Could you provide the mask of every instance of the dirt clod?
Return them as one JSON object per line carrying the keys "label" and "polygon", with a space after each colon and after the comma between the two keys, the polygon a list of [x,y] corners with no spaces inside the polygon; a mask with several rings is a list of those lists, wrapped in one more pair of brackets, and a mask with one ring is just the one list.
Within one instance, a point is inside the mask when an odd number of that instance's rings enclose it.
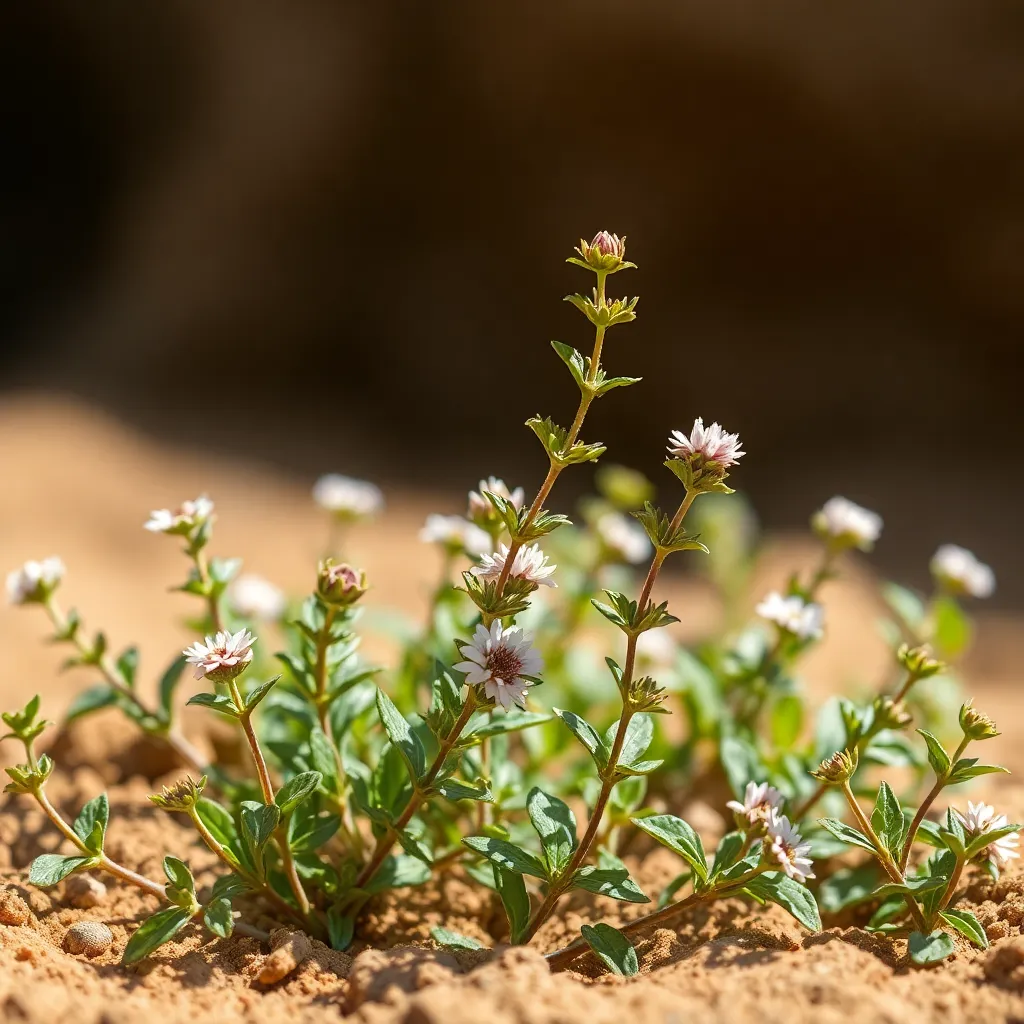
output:
{"label": "dirt clod", "polygon": [[65,897],[74,906],[81,909],[91,909],[103,903],[107,897],[107,888],[105,884],[92,876],[87,874],[74,874],[66,882],[64,888]]}
{"label": "dirt clod", "polygon": [[65,936],[64,945],[68,952],[75,954],[83,954],[90,957],[98,956],[109,948],[113,940],[113,935],[109,927],[100,922],[92,921],[80,921],[69,928]]}
{"label": "dirt clod", "polygon": [[18,926],[26,923],[31,915],[30,909],[24,900],[13,888],[5,887],[0,890],[0,924]]}
{"label": "dirt clod", "polygon": [[308,937],[300,932],[279,931],[273,934],[272,943],[275,947],[264,962],[257,980],[263,985],[272,985],[282,980],[297,969],[311,954],[312,946]]}

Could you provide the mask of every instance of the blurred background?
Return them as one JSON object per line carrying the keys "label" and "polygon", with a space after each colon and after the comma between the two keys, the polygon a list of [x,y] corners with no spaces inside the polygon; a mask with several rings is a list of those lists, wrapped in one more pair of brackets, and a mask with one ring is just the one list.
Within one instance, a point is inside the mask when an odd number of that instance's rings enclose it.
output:
{"label": "blurred background", "polygon": [[[812,509],[837,492],[879,511],[887,523],[875,564],[921,586],[938,543],[959,542],[995,566],[1002,607],[1024,605],[1020,526],[1024,462],[1020,356],[1024,310],[1024,11],[1016,0],[912,0],[819,5],[801,0],[653,0],[494,4],[452,3],[6,4],[0,12],[0,107],[6,156],[0,163],[0,402],[6,409],[1,445],[24,471],[14,490],[30,486],[41,421],[24,396],[66,396],[175,451],[191,449],[306,483],[327,469],[373,478],[388,488],[460,492],[487,472],[534,488],[542,475],[541,450],[522,422],[537,411],[568,423],[576,404],[573,383],[547,344],[553,337],[587,349],[590,326],[561,296],[590,286],[589,275],[562,262],[582,234],[625,232],[637,270],[615,276],[613,291],[641,295],[636,323],[612,331],[605,355],[609,371],[647,378],[597,404],[583,435],[672,488],[660,462],[667,433],[702,415],[742,434],[748,454],[734,476],[771,529],[802,529]],[[83,469],[99,482],[122,471],[90,449]],[[566,474],[558,508],[587,486],[589,469]],[[144,509],[176,496],[138,495]]]}

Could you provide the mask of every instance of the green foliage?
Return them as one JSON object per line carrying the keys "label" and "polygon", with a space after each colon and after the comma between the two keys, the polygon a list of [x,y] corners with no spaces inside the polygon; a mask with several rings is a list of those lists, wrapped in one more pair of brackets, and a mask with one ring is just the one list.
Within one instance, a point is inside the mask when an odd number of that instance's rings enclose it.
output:
{"label": "green foliage", "polygon": [[639,972],[639,964],[635,949],[624,934],[606,923],[599,923],[593,926],[583,925],[580,932],[593,951],[612,973],[621,976],[633,976]]}

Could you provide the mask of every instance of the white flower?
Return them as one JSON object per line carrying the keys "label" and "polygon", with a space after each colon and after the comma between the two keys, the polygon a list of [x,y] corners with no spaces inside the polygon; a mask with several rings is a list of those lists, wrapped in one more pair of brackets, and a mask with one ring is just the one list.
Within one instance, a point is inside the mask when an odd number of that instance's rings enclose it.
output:
{"label": "white flower", "polygon": [[215,504],[205,495],[201,495],[196,499],[184,502],[178,510],[162,509],[151,511],[149,520],[144,524],[144,528],[152,532],[171,533],[186,533],[210,519]]}
{"label": "white flower", "polygon": [[870,511],[841,496],[833,496],[812,518],[812,526],[817,533],[825,539],[831,539],[869,552],[880,535],[883,524],[881,517]]}
{"label": "white flower", "polygon": [[946,544],[939,547],[930,563],[930,569],[937,582],[954,592],[978,598],[985,598],[991,596],[995,589],[995,577],[991,568],[977,559],[972,552],[956,545]]}
{"label": "white flower", "polygon": [[637,639],[635,648],[637,657],[659,667],[666,668],[673,666],[675,662],[678,650],[678,646],[665,628],[658,628],[642,632]]}
{"label": "white flower", "polygon": [[708,462],[713,462],[724,469],[733,465],[746,453],[740,449],[739,434],[728,434],[716,421],[705,429],[702,418],[696,418],[689,438],[682,431],[673,431],[670,436],[668,450],[671,455],[679,458],[686,459],[699,454]]}
{"label": "white flower", "polygon": [[239,577],[230,585],[227,594],[230,605],[236,614],[245,618],[251,618],[263,621],[276,621],[283,615],[286,607],[286,599],[282,590],[263,577],[253,574],[247,574]]}
{"label": "white flower", "polygon": [[502,479],[491,476],[484,480],[480,480],[476,491],[470,491],[468,497],[468,516],[475,521],[494,519],[498,514],[495,507],[483,492],[487,491],[510,502],[518,510],[522,508],[525,498],[525,493],[522,487],[517,487],[510,491]]}
{"label": "white flower", "polygon": [[816,639],[822,635],[824,612],[822,606],[816,603],[807,603],[797,595],[784,596],[774,590],[768,594],[756,609],[757,614],[801,639]]}
{"label": "white flower", "polygon": [[424,527],[420,530],[419,539],[426,543],[438,543],[450,548],[463,549],[472,555],[479,556],[491,546],[491,539],[484,530],[460,516],[452,515],[447,516],[434,513],[428,515]]}
{"label": "white flower", "polygon": [[28,560],[18,569],[11,571],[6,578],[6,590],[9,603],[16,605],[42,600],[61,582],[66,570],[60,557],[52,556],[40,561]]}
{"label": "white flower", "polygon": [[637,564],[646,560],[652,552],[652,545],[644,529],[639,523],[616,512],[606,512],[597,518],[594,527],[603,544],[620,559],[631,564]]}
{"label": "white flower", "polygon": [[206,637],[205,644],[197,642],[183,651],[188,663],[196,666],[195,678],[200,679],[205,675],[214,680],[223,680],[233,678],[242,672],[252,660],[253,656],[252,646],[257,638],[243,628],[236,633],[219,632],[213,637]]}
{"label": "white flower", "polygon": [[[955,812],[969,834],[974,837],[1006,827],[1008,823],[1007,815],[996,815],[993,806],[980,802],[976,804],[968,800],[968,812],[966,816],[955,808]],[[997,839],[977,855],[981,859],[991,859],[999,869],[1004,868],[1011,860],[1019,858],[1019,833],[1014,832]]]}
{"label": "white flower", "polygon": [[778,790],[766,783],[757,784],[752,781],[747,783],[743,802],[732,800],[725,805],[739,816],[745,817],[749,825],[754,825],[761,821],[766,821],[773,812],[778,812],[782,806],[783,796]]}
{"label": "white flower", "polygon": [[532,647],[532,637],[515,626],[503,629],[497,619],[488,629],[479,623],[470,642],[461,646],[461,654],[467,659],[454,665],[455,669],[466,674],[466,685],[483,685],[486,696],[493,699],[508,712],[513,702],[524,708],[530,681],[524,677],[538,675],[543,669],[542,658]]}
{"label": "white flower", "polygon": [[321,476],[315,483],[312,493],[315,502],[326,510],[342,517],[359,518],[372,516],[383,508],[384,502],[381,490],[374,484],[339,474],[332,473]]}
{"label": "white flower", "polygon": [[[509,578],[526,580],[538,586],[557,587],[556,583],[549,578],[555,571],[557,567],[549,562],[537,544],[520,548],[512,561]],[[509,546],[501,544],[498,552],[482,556],[480,564],[470,571],[485,580],[497,580],[503,571],[509,551]]]}
{"label": "white flower", "polygon": [[811,848],[811,843],[803,843],[801,835],[792,825],[787,817],[776,810],[770,810],[765,820],[766,836],[764,843],[764,855],[767,860],[776,865],[790,877],[798,882],[803,883],[815,877],[812,871],[813,862],[807,855]]}

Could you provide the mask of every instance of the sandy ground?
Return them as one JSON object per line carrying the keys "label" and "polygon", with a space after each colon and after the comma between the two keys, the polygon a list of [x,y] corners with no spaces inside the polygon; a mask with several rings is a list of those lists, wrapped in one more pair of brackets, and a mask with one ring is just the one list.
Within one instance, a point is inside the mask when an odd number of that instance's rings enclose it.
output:
{"label": "sandy ground", "polygon": [[[494,899],[453,871],[426,888],[398,892],[372,908],[349,956],[313,943],[308,956],[274,985],[258,980],[271,957],[288,958],[253,939],[212,940],[195,929],[134,969],[118,967],[119,952],[138,919],[152,909],[136,891],[110,884],[105,902],[87,910],[72,908],[62,888],[47,894],[24,887],[22,870],[35,854],[56,848],[54,835],[27,801],[2,797],[0,809],[0,1020],[128,1022],[158,1012],[163,1021],[329,1021],[346,1014],[367,1024],[459,1022],[684,1021],[699,1014],[729,1021],[905,1021],[940,1015],[951,1022],[1024,1019],[1024,872],[1012,871],[997,885],[977,884],[968,895],[994,943],[986,953],[960,945],[952,961],[927,972],[908,969],[902,944],[837,926],[811,937],[778,909],[754,912],[739,900],[695,913],[675,931],[660,930],[638,942],[643,972],[634,980],[610,979],[582,960],[578,973],[550,975],[538,951],[501,948],[503,914]],[[147,510],[207,490],[218,504],[217,552],[243,555],[248,567],[297,592],[308,588],[324,528],[304,485],[258,468],[159,447],[89,410],[39,398],[0,404],[0,569],[57,552],[70,568],[63,596],[118,644],[141,641],[143,680],[188,636],[177,623],[189,599],[165,590],[182,575],[175,544],[139,529]],[[111,854],[155,877],[166,850],[189,857],[201,881],[209,879],[210,859],[174,819],[144,806],[154,780],[174,768],[114,716],[104,715],[54,738],[64,771],[52,784],[53,797],[71,810],[106,785],[112,802]],[[371,602],[418,613],[437,564],[415,537],[426,510],[457,511],[459,497],[391,495],[386,517],[353,537],[353,549],[375,583]],[[1024,770],[1024,700],[1015,682],[1024,647],[1017,621],[1004,617],[983,618],[967,670],[977,705],[995,716],[1005,732],[987,751]],[[53,718],[90,679],[81,670],[57,675],[61,654],[39,642],[45,631],[42,618],[22,609],[0,610],[0,706],[10,708],[38,689]],[[877,611],[865,576],[855,571],[830,594],[833,627],[804,672],[824,694],[853,678],[878,678],[885,664],[881,643],[864,642]],[[541,952],[573,938],[582,922],[638,912],[576,893],[537,938]],[[94,959],[62,950],[66,928],[80,919],[104,921],[115,935],[112,948]],[[757,587],[781,584],[789,568],[811,556],[804,547],[775,543],[764,558]],[[454,955],[433,949],[428,930],[439,923],[498,947],[498,952]],[[679,868],[670,854],[657,850],[631,867],[647,891],[657,891]],[[1003,807],[1024,814],[1024,791],[1010,779],[994,791]],[[664,595],[692,605],[699,594],[679,581],[670,581]],[[208,742],[203,717],[186,719],[186,728],[199,743]],[[275,923],[253,904],[247,917],[272,929]],[[4,743],[6,761],[18,753]]]}

